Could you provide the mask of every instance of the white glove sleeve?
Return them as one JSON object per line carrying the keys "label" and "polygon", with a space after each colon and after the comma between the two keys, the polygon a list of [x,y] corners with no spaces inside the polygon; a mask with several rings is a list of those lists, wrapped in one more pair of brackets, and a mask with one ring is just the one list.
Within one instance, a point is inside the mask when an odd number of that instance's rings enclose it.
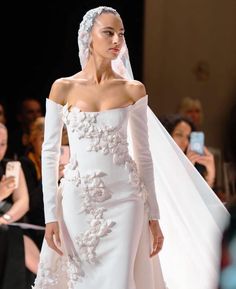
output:
{"label": "white glove sleeve", "polygon": [[58,188],[59,161],[60,153],[62,131],[63,125],[62,116],[62,112],[63,106],[47,98],[46,101],[45,128],[44,126],[44,141],[42,147],[42,179],[43,195],[44,205],[45,223],[57,221],[56,210],[56,199]]}
{"label": "white glove sleeve", "polygon": [[149,208],[149,220],[160,219],[159,209],[156,197],[153,167],[153,163],[151,153],[149,147],[148,133],[147,116],[147,108],[148,96],[146,95],[135,103],[130,111],[129,120],[129,126],[131,137],[134,161],[136,162],[139,174],[147,190],[148,194],[147,200]]}

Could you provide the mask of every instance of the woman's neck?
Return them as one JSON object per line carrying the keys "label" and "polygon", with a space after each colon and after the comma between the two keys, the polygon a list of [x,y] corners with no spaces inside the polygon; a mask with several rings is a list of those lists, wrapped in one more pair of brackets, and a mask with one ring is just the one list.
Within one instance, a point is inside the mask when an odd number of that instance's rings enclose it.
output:
{"label": "woman's neck", "polygon": [[114,78],[114,71],[112,70],[111,61],[105,61],[105,60],[100,58],[90,57],[84,69],[83,70],[84,73],[88,76],[89,80],[93,81],[95,84],[99,84],[107,80]]}

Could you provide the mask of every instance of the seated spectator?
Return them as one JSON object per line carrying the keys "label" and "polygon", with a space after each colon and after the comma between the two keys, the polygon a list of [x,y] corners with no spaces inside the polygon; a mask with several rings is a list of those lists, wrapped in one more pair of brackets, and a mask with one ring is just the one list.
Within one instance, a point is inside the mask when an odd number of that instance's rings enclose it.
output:
{"label": "seated spectator", "polygon": [[8,156],[16,159],[23,155],[25,155],[26,149],[28,145],[29,132],[32,122],[38,117],[42,116],[42,109],[41,104],[37,99],[31,98],[27,98],[23,100],[22,101],[19,106],[19,111],[17,114],[17,122],[15,126],[15,128],[11,133],[9,137],[9,141]]}
{"label": "seated spectator", "polygon": [[[44,125],[44,117],[39,117],[32,123],[31,128],[29,134],[29,142],[27,150],[26,155],[19,158],[23,169],[26,180],[27,185],[29,194],[29,210],[26,215],[27,221],[31,224],[45,226],[44,214],[43,199],[42,189],[41,174],[41,149],[43,141]],[[44,232],[35,230],[29,230],[29,234],[36,243],[40,250],[43,240],[44,236]]]}
{"label": "seated spectator", "polygon": [[204,178],[210,187],[214,188],[215,174],[215,168],[214,157],[212,153],[208,150],[206,146],[204,146],[204,156],[190,150],[189,147],[190,135],[192,131],[195,131],[195,127],[193,123],[190,118],[176,114],[173,115],[171,115],[160,117],[160,121],[175,141],[180,148],[194,165],[199,172]]}
{"label": "seated spectator", "polygon": [[203,119],[203,112],[202,105],[199,99],[187,97],[183,98],[180,104],[180,106],[178,110],[178,113],[184,116],[185,116],[189,117],[192,121],[195,127],[195,130],[201,130]]}
{"label": "seated spectator", "polygon": [[[16,188],[15,177],[5,177],[6,165],[10,160],[5,158],[5,154],[7,149],[7,135],[8,137],[7,128],[2,124],[0,124],[0,252],[0,288],[12,288],[23,289],[30,288],[31,282],[37,271],[39,259],[39,250],[33,241],[25,233],[17,223],[22,222],[25,215],[29,208],[29,200],[27,188],[23,171],[20,169],[18,186]],[[14,223],[14,227],[10,225]]]}

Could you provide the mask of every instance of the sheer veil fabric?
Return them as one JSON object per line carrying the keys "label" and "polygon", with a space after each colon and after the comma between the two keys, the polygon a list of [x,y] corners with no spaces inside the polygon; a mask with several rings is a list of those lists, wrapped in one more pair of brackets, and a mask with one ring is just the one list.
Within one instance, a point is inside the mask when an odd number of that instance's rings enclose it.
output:
{"label": "sheer veil fabric", "polygon": [[160,210],[160,223],[165,239],[163,247],[159,255],[164,278],[169,289],[217,289],[218,277],[220,265],[221,247],[221,240],[223,232],[229,220],[229,214],[225,207],[192,164],[181,150],[176,144],[149,107],[148,110],[148,125],[150,149],[152,154],[154,167],[156,192]]}

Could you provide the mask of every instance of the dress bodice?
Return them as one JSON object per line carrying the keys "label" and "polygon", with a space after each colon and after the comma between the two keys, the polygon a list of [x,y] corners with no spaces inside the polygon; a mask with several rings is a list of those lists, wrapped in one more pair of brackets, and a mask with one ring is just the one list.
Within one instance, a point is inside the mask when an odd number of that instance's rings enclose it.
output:
{"label": "dress bodice", "polygon": [[129,181],[139,187],[139,191],[143,189],[143,188],[138,177],[136,164],[129,154],[129,145],[127,139],[127,134],[128,116],[132,105],[126,107],[113,109],[97,112],[83,112],[77,107],[73,107],[69,110],[67,104],[63,108],[63,120],[67,128],[70,148],[71,159],[65,170],[65,178],[68,180],[75,176],[87,174],[93,170],[99,168],[99,172],[105,172],[107,176],[107,181],[114,181],[114,177],[116,177],[116,181],[120,179]]}
{"label": "dress bodice", "polygon": [[[43,183],[45,210],[45,218],[46,222],[56,220],[56,211],[55,200],[52,193],[57,190],[57,188],[54,180],[57,179],[57,174],[61,140],[61,132],[64,124],[67,128],[70,151],[70,160],[64,170],[63,184],[72,184],[78,187],[86,188],[91,185],[99,188],[104,186],[115,188],[119,184],[126,185],[126,189],[122,190],[127,198],[127,191],[132,195],[141,196],[145,201],[149,196],[153,196],[153,200],[149,202],[149,218],[159,218],[159,212],[157,203],[155,197],[155,189],[153,179],[153,169],[151,156],[148,145],[147,119],[146,115],[148,95],[146,95],[134,103],[125,107],[115,108],[99,111],[82,111],[78,106],[60,105],[49,99],[47,99],[44,140],[42,151]],[[119,195],[121,198],[121,191],[119,188]],[[52,178],[47,177],[53,174]]]}

